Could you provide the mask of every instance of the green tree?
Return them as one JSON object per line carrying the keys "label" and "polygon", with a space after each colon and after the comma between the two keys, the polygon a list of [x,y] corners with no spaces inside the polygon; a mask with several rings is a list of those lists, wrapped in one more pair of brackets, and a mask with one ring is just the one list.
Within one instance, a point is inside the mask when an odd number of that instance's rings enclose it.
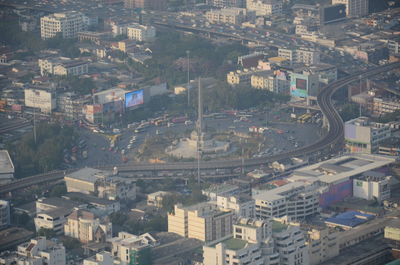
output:
{"label": "green tree", "polygon": [[45,228],[41,228],[37,231],[37,235],[40,236],[44,236],[48,239],[52,238],[56,236],[56,232],[55,234],[54,230]]}
{"label": "green tree", "polygon": [[66,236],[61,239],[61,240],[65,248],[68,250],[76,249],[80,249],[81,247],[81,242],[77,239]]}
{"label": "green tree", "polygon": [[359,116],[359,105],[354,103],[349,103],[344,105],[339,113],[343,120],[345,122],[349,120],[353,119]]}
{"label": "green tree", "polygon": [[67,189],[65,183],[62,183],[57,185],[52,188],[49,194],[50,197],[59,197],[66,194],[67,193]]}
{"label": "green tree", "polygon": [[149,265],[153,264],[153,258],[152,249],[149,247],[142,249],[138,251],[137,256],[137,264],[140,265]]}

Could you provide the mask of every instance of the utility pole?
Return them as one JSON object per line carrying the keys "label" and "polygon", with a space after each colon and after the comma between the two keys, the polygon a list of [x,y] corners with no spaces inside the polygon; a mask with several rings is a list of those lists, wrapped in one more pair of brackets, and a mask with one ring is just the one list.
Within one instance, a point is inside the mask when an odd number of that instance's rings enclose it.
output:
{"label": "utility pole", "polygon": [[[362,89],[362,75],[360,75],[359,78],[359,83],[360,95],[361,97]],[[361,102],[360,100],[359,109],[359,117],[363,116],[362,115],[362,107]]]}
{"label": "utility pole", "polygon": [[188,106],[190,106],[190,51],[188,50],[186,51],[187,55],[187,94]]}
{"label": "utility pole", "polygon": [[200,183],[200,162],[201,157],[200,149],[201,151],[202,132],[202,125],[203,127],[202,120],[203,111],[202,106],[202,94],[201,83],[201,79],[199,76],[198,83],[198,115],[197,134],[197,180],[199,185]]}

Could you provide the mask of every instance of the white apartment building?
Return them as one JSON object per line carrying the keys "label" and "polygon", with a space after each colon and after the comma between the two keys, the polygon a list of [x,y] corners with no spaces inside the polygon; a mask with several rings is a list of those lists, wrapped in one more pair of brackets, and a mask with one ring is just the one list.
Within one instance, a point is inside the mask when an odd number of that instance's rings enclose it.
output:
{"label": "white apartment building", "polygon": [[157,240],[153,236],[148,233],[143,234],[139,236],[134,235],[126,232],[120,232],[117,237],[112,238],[108,240],[112,245],[111,255],[121,263],[117,264],[127,265],[132,263],[131,258],[136,256],[137,252],[144,248],[153,247],[159,244]]}
{"label": "white apartment building", "polygon": [[358,118],[345,122],[345,137],[346,149],[353,153],[355,152],[364,153],[370,154],[378,151],[378,147],[379,143],[391,136],[391,130],[389,126],[385,124],[371,122],[368,117],[358,117]]}
{"label": "white apartment building", "polygon": [[210,23],[221,23],[234,24],[239,25],[244,22],[249,14],[246,9],[242,8],[222,8],[224,9],[207,11],[205,15],[207,19]]}
{"label": "white apartment building", "polygon": [[353,179],[353,196],[356,197],[368,200],[372,200],[376,199],[379,203],[390,198],[390,181],[391,177],[377,172],[368,171],[370,172],[364,172],[362,176]]}
{"label": "white apartment building", "polygon": [[0,229],[6,228],[6,227],[10,225],[10,206],[9,202],[4,200],[0,200]]}
{"label": "white apartment building", "polygon": [[48,74],[65,76],[68,75],[72,75],[76,76],[80,75],[87,74],[89,69],[89,63],[81,60],[72,60],[68,58],[60,57],[58,58],[54,58],[38,59],[38,63],[40,70],[41,76],[47,76]]}
{"label": "white apartment building", "polygon": [[307,235],[306,243],[308,247],[309,257],[309,265],[315,265],[320,264],[325,261],[331,258],[335,257],[339,255],[339,241],[337,232],[326,227],[322,228],[313,228],[307,231]]}
{"label": "white apartment building", "polygon": [[273,92],[283,94],[288,94],[289,92],[290,85],[290,81],[285,79],[280,76],[275,74],[275,73],[271,71],[269,72],[262,73],[257,73],[252,75],[250,81],[250,83],[253,88],[264,89]]}
{"label": "white apartment building", "polygon": [[192,206],[184,207],[181,204],[175,205],[173,213],[168,214],[168,232],[172,232],[188,238],[194,238],[206,242],[218,240],[229,236],[232,234],[233,212],[229,210],[218,209],[217,205],[206,202],[204,203],[200,203]]}
{"label": "white apartment building", "polygon": [[57,235],[61,235],[64,234],[64,224],[66,223],[67,217],[71,212],[71,210],[69,209],[61,208],[59,209],[51,210],[39,213],[37,213],[35,219],[34,217],[34,222],[36,230],[38,232],[41,228],[53,230]]}
{"label": "white apartment building", "polygon": [[8,151],[6,150],[0,150],[0,185],[6,184],[11,182],[14,178],[15,169],[12,161]]}
{"label": "white apartment building", "polygon": [[78,36],[78,32],[85,31],[87,28],[87,24],[85,24],[85,17],[82,13],[74,11],[70,11],[62,13],[55,13],[47,16],[41,17],[40,21],[41,25],[41,39],[47,39],[55,37],[60,32],[63,38],[74,38]]}
{"label": "white apartment building", "polygon": [[256,218],[266,219],[276,217],[281,217],[288,216],[293,220],[303,219],[309,216],[319,213],[320,210],[319,205],[319,193],[316,189],[315,185],[299,181],[295,181],[271,190],[253,190],[253,197],[255,200],[256,209],[255,207]]}
{"label": "white apartment building", "polygon": [[100,242],[104,243],[108,239],[112,237],[112,226],[111,222],[102,221],[98,218],[95,217],[93,213],[81,210],[75,210],[67,217],[67,221],[64,225],[64,231],[65,235],[78,239],[81,243],[96,242]]}
{"label": "white apartment building", "polygon": [[17,256],[15,261],[19,264],[39,265],[43,264],[52,265],[66,265],[65,247],[61,244],[57,244],[53,242],[48,240],[44,237],[38,237],[28,242],[24,243],[18,246],[17,251]]}
{"label": "white apartment building", "polygon": [[346,6],[346,15],[349,17],[360,17],[367,16],[369,13],[369,0],[332,0],[332,5],[341,4],[345,4]]}
{"label": "white apartment building", "polygon": [[24,89],[25,105],[26,107],[39,108],[41,112],[46,113],[51,113],[56,107],[56,99],[55,92],[38,89],[28,88]]}
{"label": "white apartment building", "polygon": [[131,24],[126,27],[127,31],[127,37],[130,39],[145,42],[151,41],[155,39],[156,35],[156,31],[154,27],[152,26],[146,26],[135,23]]}
{"label": "white apartment building", "polygon": [[236,218],[242,217],[249,218],[254,218],[255,216],[255,202],[251,197],[247,196],[234,195],[232,196],[217,196],[217,198],[216,203],[219,208],[227,210],[232,210],[235,214]]}
{"label": "white apartment building", "polygon": [[303,48],[297,49],[293,49],[279,48],[278,51],[278,56],[289,60],[290,61],[298,63],[303,63],[307,65],[312,65],[321,63],[320,62],[320,52],[316,50]]}
{"label": "white apartment building", "polygon": [[282,14],[282,1],[274,0],[247,0],[246,2],[246,6],[247,10],[251,11],[255,11],[257,17],[258,16],[262,16],[277,15]]}

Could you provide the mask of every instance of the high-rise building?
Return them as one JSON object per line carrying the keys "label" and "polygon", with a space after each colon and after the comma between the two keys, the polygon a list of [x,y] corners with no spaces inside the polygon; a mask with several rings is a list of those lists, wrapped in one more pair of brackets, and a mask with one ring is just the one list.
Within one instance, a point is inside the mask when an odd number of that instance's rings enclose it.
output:
{"label": "high-rise building", "polygon": [[332,0],[332,5],[341,4],[345,4],[346,6],[346,13],[348,17],[360,17],[367,16],[369,13],[369,0]]}
{"label": "high-rise building", "polygon": [[129,39],[146,42],[147,41],[153,41],[156,35],[156,31],[154,27],[152,26],[146,26],[135,23],[128,26],[127,27],[127,36]]}
{"label": "high-rise building", "polygon": [[78,36],[78,32],[83,31],[87,29],[87,18],[82,13],[74,11],[70,11],[63,13],[55,13],[47,16],[41,17],[40,21],[41,21],[41,39],[47,39],[55,37],[59,32],[63,38],[74,38]]}
{"label": "high-rise building", "polygon": [[0,229],[6,228],[9,224],[10,226],[10,206],[9,202],[4,200],[0,200]]}
{"label": "high-rise building", "polygon": [[56,97],[55,93],[56,92],[39,89],[36,89],[28,88],[24,90],[25,100],[25,106],[35,108],[39,108],[41,112],[46,113],[51,113],[56,107]]}
{"label": "high-rise building", "polygon": [[229,236],[232,234],[233,212],[229,210],[218,209],[217,205],[206,202],[204,203],[200,203],[192,206],[184,207],[181,205],[175,205],[174,213],[168,214],[168,232],[176,233],[184,237],[198,239],[206,242],[218,240]]}
{"label": "high-rise building", "polygon": [[255,12],[251,11],[251,12],[243,8],[237,8],[231,7],[233,8],[223,8],[219,10],[215,10],[207,11],[205,15],[207,19],[210,23],[223,23],[234,24],[239,25],[245,21],[247,17],[253,13]]}

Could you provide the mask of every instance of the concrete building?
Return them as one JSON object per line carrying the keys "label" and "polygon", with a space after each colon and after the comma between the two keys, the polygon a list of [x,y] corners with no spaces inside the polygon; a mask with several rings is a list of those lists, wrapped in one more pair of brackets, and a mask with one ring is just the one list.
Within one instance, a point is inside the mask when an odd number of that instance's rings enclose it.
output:
{"label": "concrete building", "polygon": [[236,218],[242,217],[247,218],[254,218],[255,216],[255,202],[250,196],[242,195],[235,195],[231,196],[217,196],[216,204],[220,209],[231,210],[235,213]]}
{"label": "concrete building", "polygon": [[91,257],[87,258],[83,260],[83,265],[112,265],[116,262],[113,257],[112,257],[110,252],[102,251]]}
{"label": "concrete building", "polygon": [[134,235],[126,232],[120,232],[117,237],[114,237],[108,240],[112,245],[111,249],[111,253],[114,258],[119,262],[121,262],[117,264],[132,264],[133,260],[137,258],[138,251],[147,248],[157,246],[159,243],[153,236],[148,233],[143,234],[139,236]]}
{"label": "concrete building", "polygon": [[167,4],[165,0],[124,0],[124,7],[130,9],[134,9],[138,8],[146,10],[165,10]]}
{"label": "concrete building", "polygon": [[66,265],[66,260],[65,249],[63,245],[55,243],[52,241],[48,240],[44,237],[36,237],[38,238],[32,239],[28,242],[18,245],[16,252],[5,252],[0,258],[0,264],[11,265],[11,264],[26,265],[40,265],[44,264],[53,265]]}
{"label": "concrete building", "polygon": [[315,265],[320,264],[323,262],[339,255],[339,248],[338,233],[326,227],[320,228],[313,228],[307,231],[306,238],[306,243],[308,247],[309,261],[309,265]]}
{"label": "concrete building", "polygon": [[245,1],[243,0],[208,0],[206,1],[207,5],[219,8],[229,8],[233,7],[244,8],[245,6]]}
{"label": "concrete building", "polygon": [[39,108],[41,112],[46,113],[51,113],[55,108],[56,110],[56,102],[57,104],[55,91],[45,90],[41,89],[27,88],[24,90],[25,106],[28,107],[35,108]]}
{"label": "concrete building", "polygon": [[384,98],[374,97],[372,98],[371,107],[374,116],[378,117],[385,114],[392,113],[395,111],[400,110],[400,102],[399,100]]}
{"label": "concrete building", "polygon": [[304,48],[294,49],[279,48],[278,51],[278,57],[281,57],[286,59],[292,62],[299,63],[303,63],[307,65],[312,65],[321,63],[320,62],[320,51],[316,51],[318,50]]}
{"label": "concrete building", "polygon": [[329,64],[319,63],[318,64],[310,65],[306,67],[303,71],[312,74],[317,74],[319,77],[319,82],[324,84],[328,84],[337,80],[337,75],[338,77],[337,71],[337,67],[333,65]]}
{"label": "concrete building", "polygon": [[239,186],[225,183],[221,185],[214,185],[208,188],[209,189],[202,190],[202,194],[206,196],[211,200],[212,200],[216,201],[218,196],[231,196],[236,195],[241,193],[242,191]]}
{"label": "concrete building", "polygon": [[158,208],[162,208],[163,204],[163,199],[165,196],[172,195],[172,193],[163,191],[158,191],[147,195],[147,205],[152,206],[154,206]]}
{"label": "concrete building", "polygon": [[54,75],[69,76],[71,75],[76,76],[86,74],[88,73],[89,63],[85,61],[79,60],[73,60],[68,58],[60,57],[58,58],[54,58],[38,59],[38,63],[40,70],[41,76],[46,76],[49,74]]}
{"label": "concrete building", "polygon": [[278,71],[268,71],[264,72],[261,72],[251,75],[250,83],[253,88],[264,89],[273,92],[281,94],[289,94],[290,80],[287,80],[288,76],[282,72]]}
{"label": "concrete building", "polygon": [[347,121],[345,124],[345,133],[344,133],[346,145],[346,149],[354,153],[354,152],[365,153],[370,154],[378,151],[379,143],[391,137],[391,130],[389,126],[385,124],[371,122],[367,117],[360,117],[355,119]]}
{"label": "concrete building", "polygon": [[207,19],[210,23],[223,23],[239,25],[245,21],[246,21],[247,17],[252,14],[252,13],[243,8],[224,8],[220,10],[215,10],[207,11],[205,15]]}
{"label": "concrete building", "polygon": [[264,16],[277,15],[282,14],[282,3],[281,1],[273,0],[247,0],[246,2],[246,6],[247,10],[251,11],[255,11],[256,15],[259,16]]}
{"label": "concrete building", "polygon": [[91,100],[88,98],[82,97],[71,92],[67,92],[62,94],[57,95],[57,109],[63,114],[66,119],[73,120],[78,120],[82,118],[83,116],[82,112],[83,106],[84,104],[89,102]]}
{"label": "concrete building", "polygon": [[369,1],[367,0],[332,0],[332,5],[341,4],[345,4],[346,6],[346,15],[349,17],[360,17],[367,16],[369,13]]}
{"label": "concrete building", "polygon": [[262,75],[262,74],[270,72],[269,70],[263,70],[252,68],[250,69],[246,69],[242,70],[232,71],[227,74],[227,83],[231,85],[250,85],[251,83],[251,77],[254,75]]}
{"label": "concrete building", "polygon": [[188,238],[194,238],[206,242],[214,241],[230,236],[232,233],[233,211],[220,209],[214,204],[206,202],[204,203],[200,203],[192,206],[184,207],[181,205],[175,205],[174,212],[168,215],[168,232],[172,232]]}
{"label": "concrete building", "polygon": [[0,230],[6,228],[10,225],[10,206],[9,202],[4,200],[0,200]]}
{"label": "concrete building", "polygon": [[361,177],[356,177],[353,181],[353,196],[359,198],[370,200],[376,199],[379,203],[390,198],[390,181],[391,177],[386,175],[382,173],[369,171],[370,172],[364,172]]}
{"label": "concrete building", "polygon": [[378,154],[384,155],[395,156],[400,156],[400,138],[398,137],[392,137],[384,141],[382,141],[379,145],[378,150]]}
{"label": "concrete building", "polygon": [[398,39],[396,40],[388,40],[387,46],[389,50],[390,54],[391,54],[395,55],[400,53],[400,40]]}
{"label": "concrete building", "polygon": [[14,175],[15,171],[13,163],[9,154],[7,150],[0,150],[0,185],[6,184],[11,182],[14,178]]}
{"label": "concrete building", "polygon": [[308,72],[305,72],[301,73],[291,73],[290,76],[290,95],[295,98],[305,98],[309,103],[309,100],[316,100],[319,90],[319,75],[317,74],[312,74]]}
{"label": "concrete building", "polygon": [[127,36],[129,39],[144,42],[148,42],[154,40],[156,35],[156,31],[154,27],[152,26],[146,26],[135,23],[128,26],[127,27]]}
{"label": "concrete building", "polygon": [[64,234],[64,224],[65,224],[67,220],[67,216],[71,213],[72,209],[59,208],[59,209],[50,210],[36,214],[36,218],[35,216],[34,221],[36,231],[38,231],[43,228],[43,229],[47,229],[51,230],[55,232],[55,234],[60,235]]}
{"label": "concrete building", "polygon": [[78,239],[82,243],[96,242],[100,242],[104,243],[108,239],[112,237],[112,224],[109,222],[103,222],[92,213],[87,211],[79,210],[75,210],[67,217],[67,221],[64,225],[64,231],[65,235]]}
{"label": "concrete building", "polygon": [[55,13],[47,16],[41,17],[40,21],[41,27],[41,39],[47,39],[55,37],[59,32],[63,38],[74,38],[78,36],[78,32],[84,31],[87,29],[87,25],[85,22],[85,17],[82,13],[74,11],[70,11],[63,13]]}
{"label": "concrete building", "polygon": [[134,200],[136,197],[136,185],[134,181],[116,176],[112,175],[112,172],[99,170],[92,168],[84,168],[65,176],[64,179],[66,183],[68,193],[69,192],[78,192],[86,194],[96,194],[100,198],[104,198],[110,200],[125,199]]}

